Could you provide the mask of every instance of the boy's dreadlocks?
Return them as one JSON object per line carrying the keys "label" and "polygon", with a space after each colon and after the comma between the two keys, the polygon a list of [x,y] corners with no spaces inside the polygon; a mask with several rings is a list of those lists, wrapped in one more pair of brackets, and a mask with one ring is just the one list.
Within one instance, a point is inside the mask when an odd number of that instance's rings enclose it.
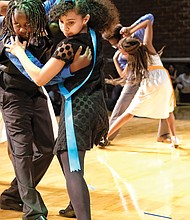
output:
{"label": "boy's dreadlocks", "polygon": [[10,34],[14,34],[14,31],[12,21],[12,17],[14,14],[15,10],[26,14],[31,31],[30,36],[38,36],[42,34],[45,29],[46,24],[47,20],[46,17],[46,13],[43,4],[41,0],[10,0],[7,11],[7,13],[4,20],[2,30],[2,34],[4,34],[8,32],[10,32]]}

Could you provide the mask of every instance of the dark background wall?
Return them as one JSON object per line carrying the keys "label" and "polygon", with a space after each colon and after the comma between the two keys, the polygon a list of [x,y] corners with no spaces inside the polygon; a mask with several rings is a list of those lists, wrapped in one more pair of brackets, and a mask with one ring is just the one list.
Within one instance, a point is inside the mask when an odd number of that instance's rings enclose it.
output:
{"label": "dark background wall", "polygon": [[[154,27],[154,38],[153,40],[155,48],[158,50],[164,45],[166,45],[162,58],[166,67],[170,63],[175,63],[175,64],[181,72],[185,63],[190,63],[190,0],[127,0],[113,0],[113,1],[119,10],[122,25],[127,26],[131,25],[133,22],[141,16],[147,13],[151,13],[155,16]],[[104,54],[105,52],[105,57],[112,58],[114,51],[105,41],[105,47]]]}

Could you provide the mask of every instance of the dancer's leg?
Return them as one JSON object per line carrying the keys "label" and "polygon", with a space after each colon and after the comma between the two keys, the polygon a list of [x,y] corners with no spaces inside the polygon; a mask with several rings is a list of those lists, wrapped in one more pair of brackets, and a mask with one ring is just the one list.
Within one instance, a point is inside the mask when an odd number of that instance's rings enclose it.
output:
{"label": "dancer's leg", "polygon": [[169,115],[168,119],[167,117],[167,122],[171,132],[172,136],[176,136],[175,123],[175,118],[173,113],[172,111]]}
{"label": "dancer's leg", "polygon": [[[135,84],[126,83],[122,90],[121,94],[112,112],[109,122],[109,126],[112,127],[112,124],[116,121],[119,116],[123,114],[130,104],[139,87],[139,83]],[[112,141],[117,135],[119,131],[119,129],[110,136],[109,137],[109,141]]]}
{"label": "dancer's leg", "polygon": [[128,121],[133,118],[133,115],[129,113],[123,113],[122,115],[117,118],[117,119],[112,125],[109,130],[108,134],[108,138],[115,132],[120,128]]}
{"label": "dancer's leg", "polygon": [[64,172],[64,174],[66,178],[66,183],[69,196],[77,217],[77,220],[91,220],[90,205],[90,200],[89,191],[86,183],[83,177],[84,167],[84,163],[85,151],[79,151],[79,156],[81,167],[81,171],[70,172],[70,170],[68,158],[68,152],[63,152],[57,157],[59,157],[59,161],[61,161]]}
{"label": "dancer's leg", "polygon": [[158,142],[171,143],[170,130],[166,119],[161,119],[160,118],[158,127],[157,140]]}
{"label": "dancer's leg", "polygon": [[170,129],[172,136],[171,138],[173,147],[177,148],[180,144],[180,141],[176,135],[175,124],[175,118],[173,113],[172,111],[169,115],[168,120],[167,118],[168,125]]}

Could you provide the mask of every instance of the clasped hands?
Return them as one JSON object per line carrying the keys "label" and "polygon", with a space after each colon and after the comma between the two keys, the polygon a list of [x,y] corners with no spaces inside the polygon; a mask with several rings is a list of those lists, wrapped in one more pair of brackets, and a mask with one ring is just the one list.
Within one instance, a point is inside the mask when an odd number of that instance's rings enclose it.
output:
{"label": "clasped hands", "polygon": [[124,37],[130,37],[131,35],[131,27],[122,27],[120,31],[120,34]]}

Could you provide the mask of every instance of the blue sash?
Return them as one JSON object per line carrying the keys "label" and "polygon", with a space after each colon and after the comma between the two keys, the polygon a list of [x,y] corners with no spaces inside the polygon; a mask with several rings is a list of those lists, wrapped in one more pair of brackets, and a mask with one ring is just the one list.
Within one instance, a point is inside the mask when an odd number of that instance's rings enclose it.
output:
{"label": "blue sash", "polygon": [[92,40],[94,51],[94,56],[93,65],[92,69],[89,74],[83,82],[79,85],[69,92],[64,86],[63,83],[59,83],[58,85],[61,93],[65,98],[65,116],[66,136],[66,140],[67,144],[69,161],[70,169],[71,172],[81,170],[80,165],[78,153],[78,149],[77,147],[75,134],[73,121],[72,106],[72,101],[71,96],[88,80],[92,73],[95,65],[96,59],[96,48],[97,44],[96,40],[96,36],[95,32],[91,29],[90,28],[90,33]]}

